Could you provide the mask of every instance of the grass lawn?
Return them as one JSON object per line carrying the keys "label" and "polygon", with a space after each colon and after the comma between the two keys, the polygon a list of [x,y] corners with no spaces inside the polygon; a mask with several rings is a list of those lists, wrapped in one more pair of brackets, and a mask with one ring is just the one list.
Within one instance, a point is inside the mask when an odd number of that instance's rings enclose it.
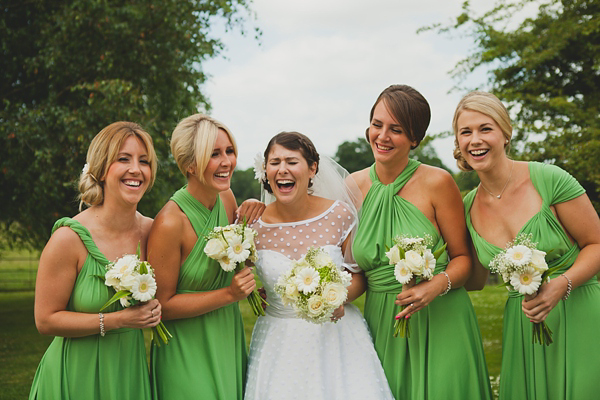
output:
{"label": "grass lawn", "polygon": [[[40,335],[35,328],[33,316],[34,295],[32,291],[14,292],[0,292],[0,319],[2,327],[0,331],[0,386],[2,390],[2,398],[6,400],[27,398],[34,373],[41,358],[52,338]],[[502,315],[506,294],[506,289],[489,286],[483,291],[471,293],[471,297],[475,306],[483,336],[485,350],[490,374],[493,378],[499,376],[501,357],[501,349]],[[253,326],[256,319],[246,301],[239,302],[244,320],[247,342],[250,340]],[[364,300],[364,295],[354,302],[362,311]]]}

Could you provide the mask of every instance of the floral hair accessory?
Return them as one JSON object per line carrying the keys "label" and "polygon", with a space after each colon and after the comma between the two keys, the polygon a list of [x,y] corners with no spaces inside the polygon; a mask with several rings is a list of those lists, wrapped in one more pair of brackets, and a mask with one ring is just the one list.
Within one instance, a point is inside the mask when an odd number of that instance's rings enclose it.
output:
{"label": "floral hair accessory", "polygon": [[254,159],[254,165],[255,179],[262,183],[262,182],[266,181],[265,161],[263,157],[260,153],[257,153]]}
{"label": "floral hair accessory", "polygon": [[86,174],[90,176],[95,182],[99,182],[98,181],[94,175],[90,172],[90,168],[88,163],[85,163],[85,164],[82,169],[82,175],[86,175]]}

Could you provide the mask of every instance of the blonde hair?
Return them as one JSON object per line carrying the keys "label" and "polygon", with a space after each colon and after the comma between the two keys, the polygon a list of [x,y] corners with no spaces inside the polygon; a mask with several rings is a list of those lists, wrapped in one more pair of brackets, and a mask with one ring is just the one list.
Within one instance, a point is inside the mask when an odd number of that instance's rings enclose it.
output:
{"label": "blonde hair", "polygon": [[457,162],[457,166],[463,171],[472,171],[473,169],[467,162],[460,151],[458,143],[458,119],[462,111],[467,110],[478,112],[483,114],[493,119],[500,128],[506,141],[504,148],[507,154],[510,149],[510,141],[512,137],[512,133],[513,129],[511,123],[509,114],[503,103],[494,95],[488,92],[474,91],[463,97],[457,106],[454,115],[452,124],[455,137],[455,146],[453,154]]}
{"label": "blonde hair", "polygon": [[212,155],[217,138],[220,129],[224,131],[228,136],[234,148],[234,153],[237,158],[238,152],[236,143],[229,129],[222,123],[204,114],[195,114],[181,120],[173,131],[170,145],[172,154],[180,170],[184,176],[188,177],[188,169],[191,165],[195,165],[197,170],[197,175],[200,182],[205,183],[203,173]]}
{"label": "blonde hair", "polygon": [[84,202],[89,206],[100,205],[104,202],[103,181],[111,164],[116,161],[121,147],[127,138],[134,136],[142,141],[146,148],[148,155],[148,161],[151,168],[151,179],[148,188],[149,190],[153,185],[155,180],[157,168],[157,159],[151,136],[143,130],[141,126],[132,122],[121,121],[110,124],[100,131],[94,138],[89,146],[86,158],[86,166],[80,176],[78,187],[80,192],[78,197],[80,201],[80,211]]}

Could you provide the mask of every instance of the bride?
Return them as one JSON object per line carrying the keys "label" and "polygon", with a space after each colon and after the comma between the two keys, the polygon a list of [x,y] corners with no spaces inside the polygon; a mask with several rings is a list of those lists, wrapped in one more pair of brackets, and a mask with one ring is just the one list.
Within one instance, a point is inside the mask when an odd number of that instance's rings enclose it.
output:
{"label": "bride", "polygon": [[[256,244],[258,252],[257,272],[266,290],[269,304],[266,309],[266,316],[259,318],[254,328],[250,349],[245,399],[330,399],[334,398],[355,399],[393,399],[365,321],[358,309],[350,304],[343,305],[334,312],[331,323],[315,324],[298,318],[291,306],[284,306],[280,297],[274,290],[278,277],[290,268],[292,260],[297,260],[312,246],[324,248],[340,268],[346,267],[351,273],[360,271],[356,265],[346,262],[352,258],[344,255],[346,249],[350,250],[349,235],[356,222],[356,214],[351,197],[346,192],[343,177],[333,170],[332,165],[339,166],[330,160],[319,161],[319,156],[312,142],[304,135],[294,132],[282,132],[271,139],[265,151],[266,174],[261,178],[264,188],[276,200],[267,206],[261,217],[252,227],[257,231]],[[353,282],[348,288],[348,303],[364,291],[364,277],[353,273]]]}

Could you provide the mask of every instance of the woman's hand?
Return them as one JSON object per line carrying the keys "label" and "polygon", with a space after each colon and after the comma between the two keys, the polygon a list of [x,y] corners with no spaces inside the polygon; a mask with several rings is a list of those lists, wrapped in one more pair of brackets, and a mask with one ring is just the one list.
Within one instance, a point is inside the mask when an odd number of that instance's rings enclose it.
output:
{"label": "woman's hand", "polygon": [[[152,300],[129,307],[114,314],[119,314],[122,327],[137,329],[150,328],[157,326],[160,322],[162,313],[161,310],[161,306],[158,300],[152,298]],[[104,315],[106,318],[113,313]]]}
{"label": "woman's hand", "polygon": [[395,303],[397,305],[406,305],[408,306],[397,315],[397,319],[409,317],[429,304],[439,295],[445,291],[447,287],[447,278],[442,274],[437,274],[429,281],[423,281],[409,289],[405,290],[398,294]]}
{"label": "woman's hand", "polygon": [[331,319],[332,322],[336,322],[340,319],[345,315],[344,305],[341,305],[341,306],[334,310]]}
{"label": "woman's hand", "polygon": [[524,298],[522,302],[522,310],[530,321],[535,323],[539,323],[545,320],[547,316],[550,312],[567,292],[568,281],[563,277],[559,276],[542,285],[537,295],[531,299]]}
{"label": "woman's hand", "polygon": [[248,224],[255,223],[265,210],[265,204],[255,199],[248,199],[241,204],[236,211],[236,222],[241,223],[245,217]]}
{"label": "woman's hand", "polygon": [[237,301],[241,300],[245,298],[256,289],[256,283],[251,267],[246,267],[235,274],[229,287],[228,288],[233,301]]}

